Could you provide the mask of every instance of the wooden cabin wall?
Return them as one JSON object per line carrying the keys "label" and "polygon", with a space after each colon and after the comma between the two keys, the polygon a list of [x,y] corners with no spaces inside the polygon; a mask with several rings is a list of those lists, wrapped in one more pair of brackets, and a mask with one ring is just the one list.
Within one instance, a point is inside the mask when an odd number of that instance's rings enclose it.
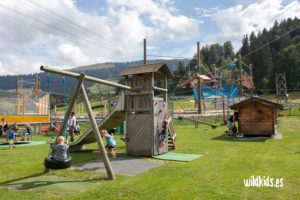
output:
{"label": "wooden cabin wall", "polygon": [[245,135],[269,135],[274,134],[274,129],[275,123],[274,119],[275,111],[270,107],[263,104],[256,103],[252,103],[239,108],[239,121],[241,129],[241,132]]}

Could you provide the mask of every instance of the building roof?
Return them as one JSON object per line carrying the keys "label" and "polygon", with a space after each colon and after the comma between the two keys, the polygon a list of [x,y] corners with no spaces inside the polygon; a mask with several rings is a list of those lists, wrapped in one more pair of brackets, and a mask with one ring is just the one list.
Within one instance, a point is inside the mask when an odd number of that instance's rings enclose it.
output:
{"label": "building roof", "polygon": [[202,80],[200,81],[207,82],[213,80],[209,77],[208,76],[197,73],[195,74],[189,78],[179,83],[178,83],[177,87],[182,88],[184,88],[188,83],[189,85],[191,81],[198,80],[199,77]]}
{"label": "building roof", "polygon": [[254,102],[259,103],[272,107],[276,109],[280,109],[281,110],[283,109],[283,105],[277,103],[264,99],[256,97],[251,97],[247,99],[239,102],[230,106],[230,108],[234,110],[238,108],[249,104],[250,103]]}
{"label": "building roof", "polygon": [[166,63],[162,62],[160,63],[156,63],[146,64],[135,66],[133,66],[129,67],[121,72],[120,75],[124,76],[129,75],[143,74],[148,73],[152,73],[152,72],[156,73],[161,71],[162,72],[167,75],[168,79],[171,79],[172,77],[172,75]]}

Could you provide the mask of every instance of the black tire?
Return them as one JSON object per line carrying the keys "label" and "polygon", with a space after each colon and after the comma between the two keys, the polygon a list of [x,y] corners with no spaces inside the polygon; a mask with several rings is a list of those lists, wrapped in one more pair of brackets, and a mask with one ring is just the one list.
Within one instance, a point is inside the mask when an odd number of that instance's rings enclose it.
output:
{"label": "black tire", "polygon": [[50,156],[45,158],[44,163],[45,167],[49,169],[65,169],[70,167],[72,163],[72,157],[70,156],[64,161],[60,161],[54,160],[52,156]]}

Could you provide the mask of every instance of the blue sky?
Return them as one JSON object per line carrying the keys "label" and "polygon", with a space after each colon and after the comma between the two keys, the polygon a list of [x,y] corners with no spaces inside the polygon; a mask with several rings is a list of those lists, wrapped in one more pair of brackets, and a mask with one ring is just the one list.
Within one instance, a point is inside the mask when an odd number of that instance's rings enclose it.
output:
{"label": "blue sky", "polygon": [[143,38],[147,38],[149,54],[185,57],[192,57],[196,48],[196,42],[200,41],[201,46],[216,43],[223,43],[231,40],[236,51],[241,47],[241,38],[252,31],[257,32],[265,27],[270,28],[276,20],[280,21],[286,18],[299,16],[300,6],[299,1],[293,0],[175,0],[47,0],[1,0],[0,5],[0,52],[0,74],[20,74],[38,72],[40,65],[45,65],[66,68],[103,62],[118,61],[130,61],[142,59],[142,44]]}

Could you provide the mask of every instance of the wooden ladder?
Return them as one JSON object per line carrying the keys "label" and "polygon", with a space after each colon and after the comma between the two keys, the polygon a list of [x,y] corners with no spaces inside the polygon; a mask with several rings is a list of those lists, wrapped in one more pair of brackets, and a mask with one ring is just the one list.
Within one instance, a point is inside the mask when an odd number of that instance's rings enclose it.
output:
{"label": "wooden ladder", "polygon": [[172,121],[169,123],[168,136],[168,145],[169,149],[170,149],[174,150],[176,148],[175,143],[176,138],[176,134]]}

